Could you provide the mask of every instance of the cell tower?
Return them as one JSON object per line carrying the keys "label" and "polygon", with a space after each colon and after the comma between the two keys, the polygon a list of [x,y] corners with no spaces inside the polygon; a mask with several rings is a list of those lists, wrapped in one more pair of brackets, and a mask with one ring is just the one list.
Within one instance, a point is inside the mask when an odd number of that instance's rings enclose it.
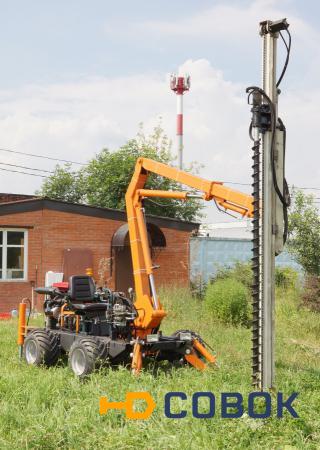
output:
{"label": "cell tower", "polygon": [[175,75],[177,74],[172,74],[170,80],[170,88],[176,93],[177,99],[177,146],[178,160],[179,168],[182,169],[183,163],[183,94],[190,89],[190,75],[180,76]]}

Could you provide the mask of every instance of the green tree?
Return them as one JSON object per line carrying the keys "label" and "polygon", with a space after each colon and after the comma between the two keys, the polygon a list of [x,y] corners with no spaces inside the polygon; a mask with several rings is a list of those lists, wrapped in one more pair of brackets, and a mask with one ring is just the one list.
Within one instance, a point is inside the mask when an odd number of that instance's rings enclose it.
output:
{"label": "green tree", "polygon": [[320,274],[320,220],[318,208],[314,204],[314,197],[311,195],[306,195],[301,191],[296,191],[294,194],[294,202],[289,215],[289,230],[288,249],[294,256],[296,260],[303,268],[307,273],[319,276]]}
{"label": "green tree", "polygon": [[45,179],[39,191],[36,191],[36,194],[44,197],[78,203],[82,201],[84,196],[84,192],[82,180],[83,176],[81,172],[72,172],[70,163],[62,167],[57,165],[54,171],[53,175]]}
{"label": "green tree", "polygon": [[[135,139],[129,140],[126,144],[116,151],[112,152],[105,148],[89,161],[88,165],[76,173],[72,172],[70,166],[60,167],[56,169],[55,173],[44,182],[38,194],[51,198],[85,203],[96,206],[125,210],[125,194],[133,173],[137,159],[142,156],[168,164],[174,162],[170,151],[171,144],[160,125],[156,127],[151,135],[146,137],[141,126]],[[160,199],[153,200],[145,199],[145,209],[148,214],[156,215],[191,221],[200,217],[202,206],[198,200],[192,199],[185,202],[172,199]],[[182,189],[180,183],[151,174],[147,182],[146,187],[151,189],[168,190]],[[198,168],[193,164],[187,170],[197,172]]]}

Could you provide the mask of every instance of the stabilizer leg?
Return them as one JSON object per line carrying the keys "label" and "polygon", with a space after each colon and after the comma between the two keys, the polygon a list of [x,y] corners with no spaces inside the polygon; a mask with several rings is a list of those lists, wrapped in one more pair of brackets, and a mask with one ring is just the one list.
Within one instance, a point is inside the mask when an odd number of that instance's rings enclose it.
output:
{"label": "stabilizer leg", "polygon": [[197,355],[195,351],[193,350],[190,354],[186,355],[185,356],[186,361],[190,364],[197,369],[202,371],[206,369],[207,366],[206,365]]}
{"label": "stabilizer leg", "polygon": [[134,375],[138,375],[140,373],[142,366],[142,357],[141,344],[137,342],[137,343],[134,344],[132,360],[131,366],[132,372]]}
{"label": "stabilizer leg", "polygon": [[200,343],[196,338],[193,342],[193,346],[208,362],[213,364],[216,363],[216,359],[214,355],[213,355],[206,349],[202,343]]}
{"label": "stabilizer leg", "polygon": [[193,366],[199,370],[204,370],[209,366],[202,360],[201,355],[208,363],[215,364],[216,360],[215,356],[210,353],[199,340],[195,339],[193,341],[193,348],[191,353],[190,354],[186,354],[185,357],[186,361]]}

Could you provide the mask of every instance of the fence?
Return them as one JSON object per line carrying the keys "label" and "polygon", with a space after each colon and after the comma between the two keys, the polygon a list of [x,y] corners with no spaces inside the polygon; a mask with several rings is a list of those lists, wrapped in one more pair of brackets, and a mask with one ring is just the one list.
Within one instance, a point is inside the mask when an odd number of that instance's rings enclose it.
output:
{"label": "fence", "polygon": [[[223,238],[201,236],[190,238],[190,278],[192,282],[201,277],[203,282],[207,282],[210,277],[214,275],[219,267],[224,266],[231,266],[237,261],[242,261],[246,262],[250,260],[252,256],[252,243],[250,239],[238,238]],[[282,266],[291,267],[300,272],[302,271],[301,266],[297,264],[288,252],[285,251],[276,257],[276,266]]]}

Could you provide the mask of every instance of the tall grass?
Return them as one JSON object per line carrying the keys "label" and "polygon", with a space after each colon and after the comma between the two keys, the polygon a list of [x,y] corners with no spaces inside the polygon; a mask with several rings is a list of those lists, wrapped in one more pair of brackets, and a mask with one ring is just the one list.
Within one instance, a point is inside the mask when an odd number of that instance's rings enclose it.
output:
{"label": "tall grass", "polygon": [[[193,298],[187,290],[168,289],[161,292],[161,300],[169,314],[163,325],[163,331],[169,333],[179,329],[192,329],[199,332],[216,350],[220,367],[201,373],[190,367],[173,368],[167,364],[151,365],[144,369],[139,378],[134,378],[124,366],[116,369],[105,368],[91,375],[86,382],[79,382],[64,363],[51,369],[28,367],[18,359],[16,343],[16,320],[0,323],[0,449],[7,449],[145,449],[236,449],[240,448],[267,449],[299,448],[316,449],[320,447],[319,419],[320,415],[320,357],[316,349],[320,347],[320,316],[298,308],[298,298],[295,290],[280,290],[277,297],[276,388],[288,395],[295,391],[300,394],[295,404],[300,419],[293,419],[287,415],[281,420],[274,417],[264,420],[254,420],[245,415],[242,419],[221,420],[219,410],[219,393],[224,392],[240,392],[246,397],[252,390],[250,382],[250,359],[251,337],[250,330],[220,323],[204,306],[203,302]],[[105,416],[99,416],[99,398],[102,394],[114,401],[123,401],[126,391],[149,390],[157,402],[157,408],[149,421],[128,421],[121,411],[111,411]],[[199,420],[191,417],[191,394],[198,391],[213,391],[217,398],[216,415],[214,419]],[[178,420],[166,419],[163,412],[163,399],[166,392],[179,390],[187,393],[188,399],[183,406],[188,412],[187,418]]]}

